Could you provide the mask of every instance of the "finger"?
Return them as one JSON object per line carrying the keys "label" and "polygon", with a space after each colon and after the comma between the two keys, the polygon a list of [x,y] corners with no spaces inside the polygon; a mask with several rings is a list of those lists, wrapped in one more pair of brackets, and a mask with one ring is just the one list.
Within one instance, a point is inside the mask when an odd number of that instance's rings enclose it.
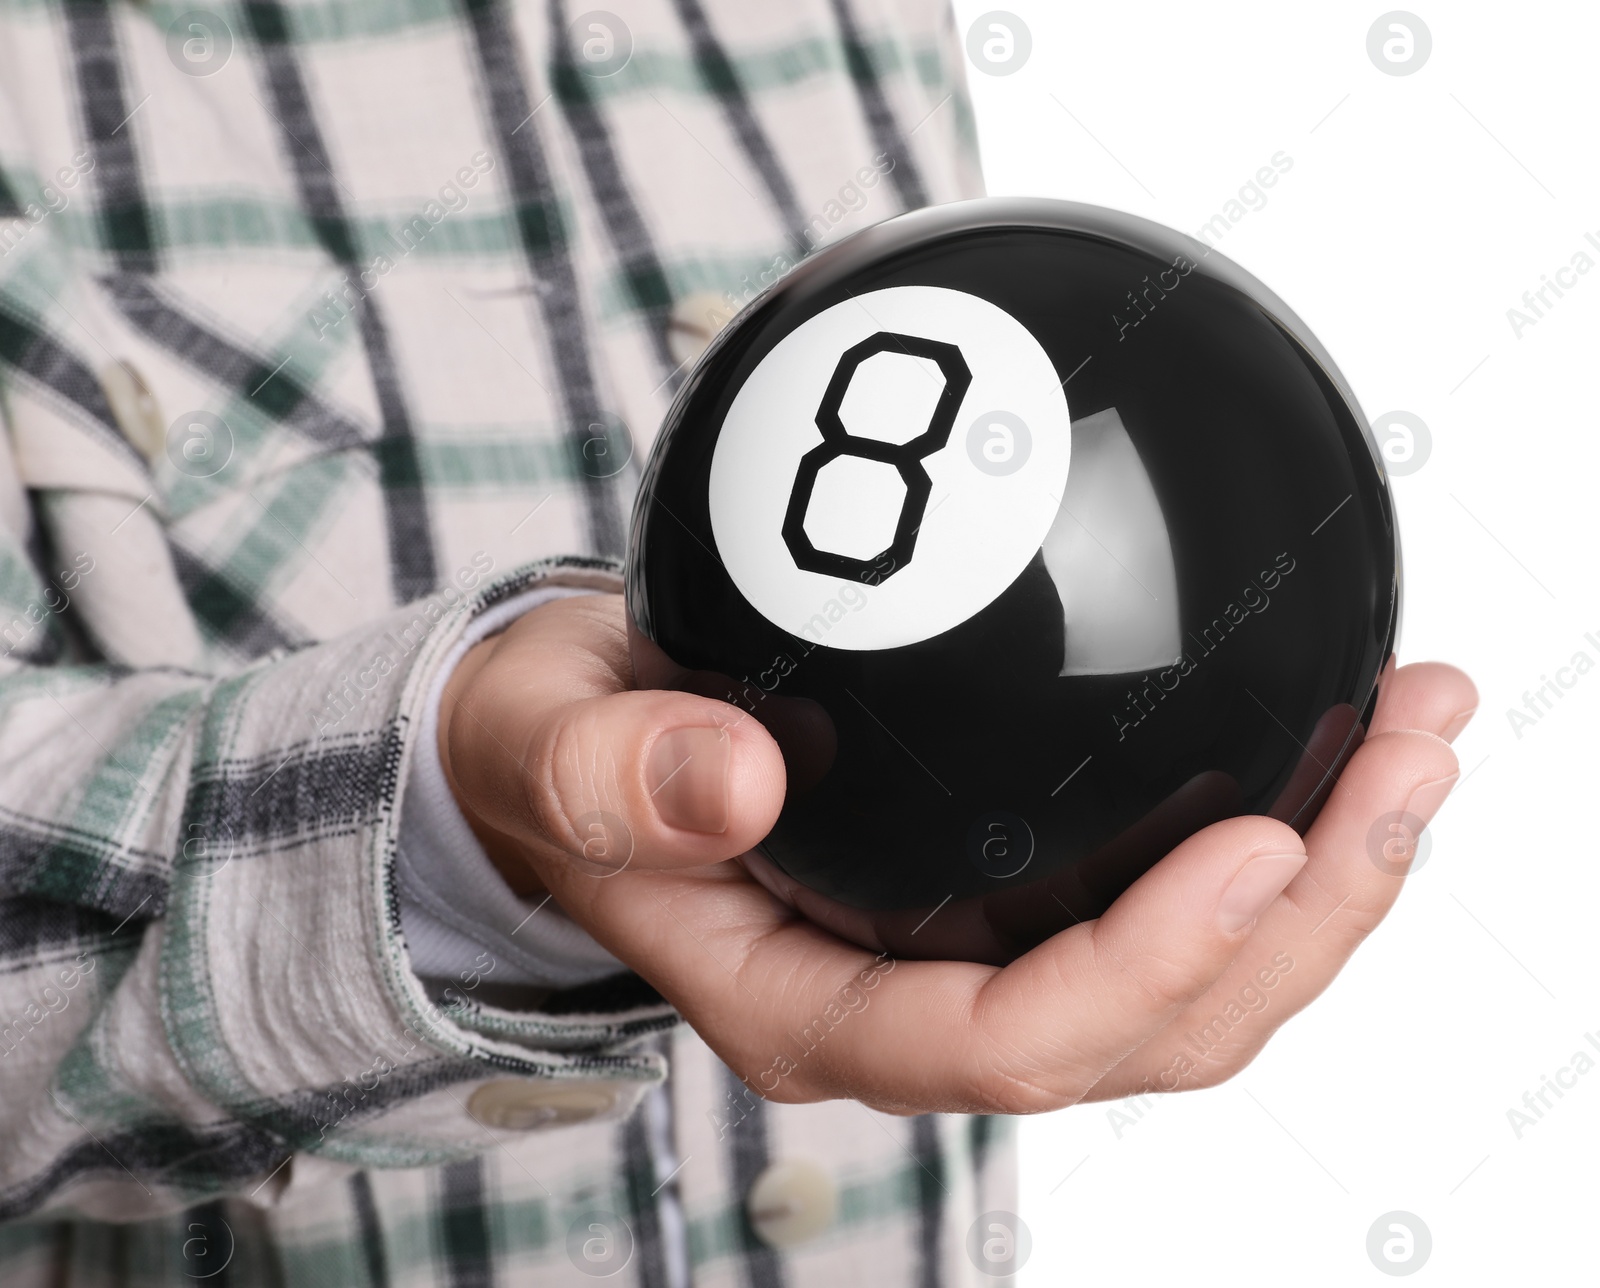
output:
{"label": "finger", "polygon": [[727,859],[750,849],[771,829],[782,803],[785,782],[781,753],[761,725],[727,704],[688,693],[626,690],[626,651],[615,606],[588,597],[548,604],[526,615],[500,638],[455,692],[448,711],[449,774],[480,823],[529,847],[536,869],[576,860],[586,870],[612,871],[629,864],[647,867],[695,866]]}
{"label": "finger", "polygon": [[1466,674],[1453,666],[1437,662],[1413,663],[1394,671],[1393,662],[1380,688],[1380,696],[1372,723],[1372,733],[1401,729],[1414,729],[1436,734],[1448,742],[1453,742],[1474,715],[1479,702],[1476,686]]}
{"label": "finger", "polygon": [[1284,824],[1258,816],[1218,822],[1185,841],[1118,898],[1101,918],[1050,939],[990,980],[974,1019],[985,1066],[1006,1076],[1008,1090],[996,1107],[1007,1113],[1047,1109],[1052,1096],[1071,1102],[1207,990],[1233,960],[1257,920],[1307,862],[1302,839]]}
{"label": "finger", "polygon": [[[1117,1068],[1092,1095],[1096,1100],[1145,1092],[1214,1085],[1246,1066],[1276,1029],[1326,989],[1362,940],[1382,921],[1398,895],[1408,860],[1394,861],[1392,845],[1432,819],[1457,779],[1457,760],[1447,744],[1431,733],[1399,730],[1376,735],[1356,753],[1306,839],[1310,862],[1258,922],[1247,944],[1206,995],[1184,1011],[1157,1039]],[[1397,833],[1388,826],[1403,815],[1416,816]]]}
{"label": "finger", "polygon": [[1065,931],[1003,970],[968,963],[876,960],[881,978],[860,1013],[841,1003],[841,990],[876,961],[802,921],[778,925],[752,908],[736,914],[725,905],[705,916],[705,901],[672,895],[672,878],[640,873],[631,890],[615,883],[579,915],[594,918],[594,933],[641,956],[630,964],[653,980],[737,1072],[748,1077],[794,1046],[794,1036],[833,1016],[825,1042],[806,1052],[782,1084],[762,1091],[781,1100],[845,1094],[881,1108],[949,1111],[1030,1112],[1069,1104],[1209,986],[1248,937],[1248,924],[1305,862],[1301,839],[1289,828],[1261,817],[1226,821],[1187,841],[1137,882],[1103,918]]}

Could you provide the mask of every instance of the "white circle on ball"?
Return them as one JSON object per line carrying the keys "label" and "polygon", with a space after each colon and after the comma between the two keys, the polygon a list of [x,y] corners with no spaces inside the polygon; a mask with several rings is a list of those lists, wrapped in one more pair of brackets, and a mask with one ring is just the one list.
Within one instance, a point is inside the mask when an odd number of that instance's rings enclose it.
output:
{"label": "white circle on ball", "polygon": [[[965,622],[998,598],[1034,560],[1058,514],[1070,466],[1070,416],[1060,374],[1032,333],[998,305],[971,294],[943,287],[905,286],[877,290],[834,305],[800,324],[762,359],[732,400],[712,456],[708,508],[717,552],[736,588],[770,623],[814,645],[857,651],[892,649],[929,639]],[[945,443],[920,459],[932,486],[920,511],[909,559],[880,559],[856,576],[800,568],[782,530],[804,456],[826,441],[816,418],[845,352],[884,334],[956,346],[971,376]],[[819,471],[805,514],[804,532],[819,549],[860,561],[886,550],[908,490],[888,483],[896,469],[846,451]],[[944,386],[939,366],[888,341],[877,356],[860,362],[839,406],[840,419],[851,438],[903,445],[925,432]],[[1013,473],[976,469],[965,435],[973,416],[997,412],[1013,415],[1028,426],[1032,441],[1026,461]]]}

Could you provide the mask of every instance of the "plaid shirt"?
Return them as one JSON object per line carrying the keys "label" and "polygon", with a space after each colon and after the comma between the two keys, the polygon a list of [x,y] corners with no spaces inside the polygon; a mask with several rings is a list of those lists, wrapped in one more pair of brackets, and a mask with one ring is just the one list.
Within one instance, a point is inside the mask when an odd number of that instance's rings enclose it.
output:
{"label": "plaid shirt", "polygon": [[[784,1108],[756,1099],[636,976],[511,1000],[466,972],[447,994],[409,969],[392,864],[406,776],[431,677],[474,616],[544,583],[615,589],[632,489],[707,300],[740,304],[812,248],[905,208],[980,190],[958,42],[940,0],[617,0],[615,15],[574,13],[564,0],[256,0],[197,13],[184,3],[4,0],[0,29],[0,1006],[0,1283],[585,1284],[613,1243],[633,1250],[614,1282],[656,1285],[956,1284],[982,1281],[965,1250],[975,1216],[1013,1205],[1010,1132],[1001,1120],[877,1115],[852,1102]],[[837,1209],[825,1232],[781,1251],[759,1236],[745,1202],[753,1184],[809,1163]],[[535,1088],[541,1115],[484,1112]]]}

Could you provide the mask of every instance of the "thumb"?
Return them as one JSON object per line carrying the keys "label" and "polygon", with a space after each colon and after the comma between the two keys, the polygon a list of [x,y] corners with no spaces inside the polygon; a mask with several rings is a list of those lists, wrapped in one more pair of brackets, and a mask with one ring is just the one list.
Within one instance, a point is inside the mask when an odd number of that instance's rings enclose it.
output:
{"label": "thumb", "polygon": [[755,846],[771,828],[782,805],[786,780],[781,752],[761,724],[727,703],[685,692],[624,690],[626,666],[618,665],[612,608],[591,598],[541,606],[491,642],[484,658],[463,660],[464,684],[447,688],[442,724],[446,771],[465,814],[522,845],[540,872],[577,867],[597,874],[621,869],[696,866],[733,858]]}

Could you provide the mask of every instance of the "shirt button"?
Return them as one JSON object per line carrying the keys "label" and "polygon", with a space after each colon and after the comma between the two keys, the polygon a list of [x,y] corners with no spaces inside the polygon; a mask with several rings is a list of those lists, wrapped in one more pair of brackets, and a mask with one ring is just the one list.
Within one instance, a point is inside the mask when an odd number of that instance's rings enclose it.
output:
{"label": "shirt button", "polygon": [[683,366],[697,359],[714,338],[734,315],[737,310],[724,295],[711,291],[699,291],[680,299],[673,307],[668,326],[669,347],[674,360]]}
{"label": "shirt button", "polygon": [[100,371],[100,385],[114,418],[128,440],[152,463],[161,455],[165,447],[165,425],[159,406],[142,376],[130,362],[114,360]]}
{"label": "shirt button", "polygon": [[837,1215],[838,1194],[833,1181],[821,1167],[806,1160],[789,1160],[772,1165],[759,1175],[746,1198],[746,1210],[751,1226],[763,1242],[776,1249],[790,1248],[816,1237],[832,1225]]}
{"label": "shirt button", "polygon": [[592,1084],[555,1084],[519,1079],[502,1079],[482,1084],[470,1097],[467,1108],[470,1115],[485,1127],[515,1131],[529,1131],[587,1121],[612,1108],[616,1102],[616,1094],[611,1088]]}

